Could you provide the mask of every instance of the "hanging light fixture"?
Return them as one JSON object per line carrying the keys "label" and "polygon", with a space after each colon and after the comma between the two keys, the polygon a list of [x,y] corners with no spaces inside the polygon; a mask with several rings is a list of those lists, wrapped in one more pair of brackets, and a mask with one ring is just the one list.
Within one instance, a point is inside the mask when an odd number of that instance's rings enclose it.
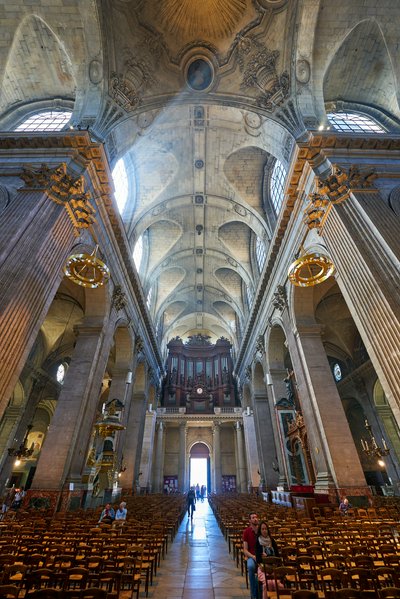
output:
{"label": "hanging light fixture", "polygon": [[372,428],[367,419],[365,421],[365,427],[367,431],[369,436],[368,440],[361,439],[361,445],[363,450],[366,455],[378,458],[378,463],[382,466],[382,462],[381,458],[389,454],[390,450],[387,446],[385,439],[382,438],[383,448],[379,447],[374,436],[372,432]]}
{"label": "hanging light fixture", "polygon": [[321,283],[330,277],[334,271],[334,266],[330,259],[326,255],[317,253],[311,253],[309,254],[305,254],[293,262],[289,267],[288,274],[289,281],[296,286],[303,287],[310,287]]}
{"label": "hanging light fixture", "polygon": [[32,428],[32,425],[28,425],[26,433],[24,439],[21,445],[17,448],[12,447],[7,449],[9,457],[16,457],[16,465],[18,465],[22,460],[26,460],[30,458],[34,451],[34,442],[29,448],[27,444],[28,435]]}
{"label": "hanging light fixture", "polygon": [[76,284],[88,288],[97,288],[102,286],[107,283],[110,277],[110,272],[108,267],[97,257],[98,245],[95,248],[91,254],[84,253],[71,255],[68,260],[64,268],[64,272],[67,277]]}

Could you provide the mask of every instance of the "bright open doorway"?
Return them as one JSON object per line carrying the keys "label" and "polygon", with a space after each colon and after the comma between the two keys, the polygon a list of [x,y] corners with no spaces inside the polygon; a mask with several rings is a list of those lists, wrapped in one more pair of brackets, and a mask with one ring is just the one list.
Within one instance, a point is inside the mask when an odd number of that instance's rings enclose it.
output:
{"label": "bright open doorway", "polygon": [[190,458],[190,486],[196,487],[197,483],[201,489],[203,485],[207,487],[207,458]]}

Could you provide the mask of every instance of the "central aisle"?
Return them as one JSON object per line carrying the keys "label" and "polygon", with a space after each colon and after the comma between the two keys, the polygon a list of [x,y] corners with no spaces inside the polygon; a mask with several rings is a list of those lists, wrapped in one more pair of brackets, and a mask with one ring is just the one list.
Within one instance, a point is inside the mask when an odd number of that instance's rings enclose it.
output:
{"label": "central aisle", "polygon": [[[169,548],[165,559],[161,561],[161,566],[149,591],[149,599],[238,599],[250,597],[250,591],[246,589],[245,578],[241,576],[240,572],[228,551],[228,546],[220,530],[207,500],[202,503],[197,501],[192,524],[186,515],[181,524],[173,543]],[[145,597],[142,588],[141,597]]]}

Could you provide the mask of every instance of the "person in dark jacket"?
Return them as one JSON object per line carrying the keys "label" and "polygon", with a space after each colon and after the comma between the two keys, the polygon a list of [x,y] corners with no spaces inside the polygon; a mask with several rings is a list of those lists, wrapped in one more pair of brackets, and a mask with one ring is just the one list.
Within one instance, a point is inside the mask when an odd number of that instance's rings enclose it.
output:
{"label": "person in dark jacket", "polygon": [[193,487],[191,487],[187,495],[187,503],[188,515],[192,520],[193,518],[193,513],[195,509],[195,504],[196,498],[195,491]]}

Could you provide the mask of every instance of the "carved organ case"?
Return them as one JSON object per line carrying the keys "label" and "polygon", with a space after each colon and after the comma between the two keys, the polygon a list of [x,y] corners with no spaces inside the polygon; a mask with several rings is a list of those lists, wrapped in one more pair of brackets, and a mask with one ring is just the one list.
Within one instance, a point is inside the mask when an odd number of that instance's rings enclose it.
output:
{"label": "carved organ case", "polygon": [[170,408],[186,408],[186,413],[214,413],[214,408],[235,407],[235,388],[232,374],[233,366],[230,341],[224,338],[219,338],[215,344],[211,344],[208,336],[198,334],[190,337],[185,344],[180,337],[175,338],[168,343],[169,354],[167,364],[167,373],[163,391],[163,407]]}

